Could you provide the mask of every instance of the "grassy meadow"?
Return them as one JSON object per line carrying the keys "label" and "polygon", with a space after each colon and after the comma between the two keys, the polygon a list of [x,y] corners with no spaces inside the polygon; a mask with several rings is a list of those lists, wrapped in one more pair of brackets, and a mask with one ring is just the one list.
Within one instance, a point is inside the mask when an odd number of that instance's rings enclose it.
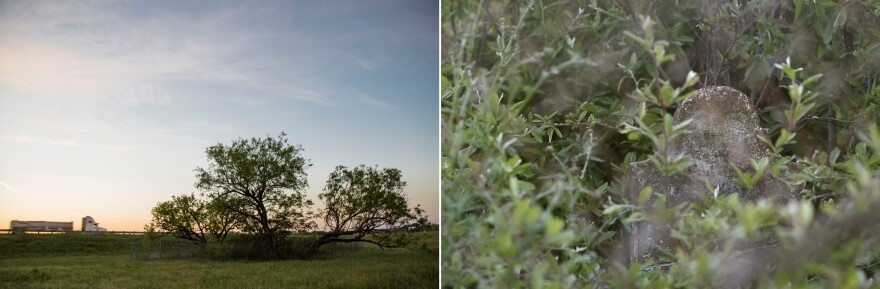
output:
{"label": "grassy meadow", "polygon": [[15,235],[0,235],[0,261],[11,258],[56,256],[60,255],[67,256],[125,254],[129,253],[130,243],[142,240],[143,236],[104,234],[17,234]]}
{"label": "grassy meadow", "polygon": [[131,261],[127,246],[141,237],[104,235],[34,235],[20,236],[0,235],[0,288],[436,288],[439,283],[438,232],[424,233],[420,241],[428,244],[429,251],[413,251],[401,249],[386,250],[370,247],[341,256],[319,256],[312,260],[293,260],[269,262],[163,260],[145,261]]}

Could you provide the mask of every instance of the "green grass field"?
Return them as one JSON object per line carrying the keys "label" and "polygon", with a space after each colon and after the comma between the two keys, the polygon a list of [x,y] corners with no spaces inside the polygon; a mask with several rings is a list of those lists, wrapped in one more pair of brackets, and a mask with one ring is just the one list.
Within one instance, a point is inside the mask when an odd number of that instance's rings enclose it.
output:
{"label": "green grass field", "polygon": [[438,232],[424,233],[421,241],[430,244],[428,252],[404,250],[382,250],[371,247],[339,257],[320,257],[313,260],[295,260],[272,262],[229,262],[174,260],[130,261],[127,249],[130,242],[137,241],[139,237],[121,236],[31,235],[26,240],[14,239],[21,236],[0,235],[0,288],[436,288],[439,283]]}
{"label": "green grass field", "polygon": [[127,254],[131,243],[141,240],[142,236],[104,234],[17,234],[15,235],[0,235],[0,260],[11,258],[28,257],[90,255]]}

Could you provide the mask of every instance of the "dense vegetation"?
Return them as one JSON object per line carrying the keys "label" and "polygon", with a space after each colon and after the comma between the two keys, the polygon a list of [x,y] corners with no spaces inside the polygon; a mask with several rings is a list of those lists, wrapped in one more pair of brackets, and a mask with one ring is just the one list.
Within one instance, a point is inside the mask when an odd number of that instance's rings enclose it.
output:
{"label": "dense vegetation", "polygon": [[[876,288],[880,259],[880,148],[880,56],[880,3],[873,1],[702,1],[698,0],[472,1],[442,0],[441,126],[442,142],[442,286],[464,288],[738,288]],[[678,105],[699,88],[718,85],[734,87],[748,95],[768,133],[761,137],[770,149],[767,156],[742,169],[736,183],[748,188],[764,176],[780,177],[799,194],[792,203],[750,202],[729,194],[702,202],[666,206],[662,193],[645,190],[635,196],[624,194],[624,176],[633,161],[651,160],[664,174],[681,174],[691,163],[687,155],[671,155],[664,148],[672,138],[688,132],[687,126],[674,126],[668,121]],[[626,255],[626,238],[636,222],[662,218],[680,246],[656,260],[632,263]],[[774,240],[759,256],[740,251],[740,244]]]}

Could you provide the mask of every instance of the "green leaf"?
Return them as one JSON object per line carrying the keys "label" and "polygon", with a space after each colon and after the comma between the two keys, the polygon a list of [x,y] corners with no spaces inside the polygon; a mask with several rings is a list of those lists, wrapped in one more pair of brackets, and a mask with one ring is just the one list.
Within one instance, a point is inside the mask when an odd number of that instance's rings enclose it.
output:
{"label": "green leaf", "polygon": [[546,238],[551,238],[560,232],[564,227],[564,223],[565,222],[560,219],[553,216],[552,217],[551,215],[547,221],[544,234]]}
{"label": "green leaf", "polygon": [[826,23],[822,28],[820,37],[821,37],[823,42],[826,46],[826,48],[831,41],[832,41],[834,32],[836,31],[835,26],[831,23]]}
{"label": "green leaf", "polygon": [[593,191],[596,192],[596,195],[600,195],[606,191],[608,186],[608,185],[607,181]]}
{"label": "green leaf", "polygon": [[645,64],[645,68],[650,76],[655,79],[659,77],[658,76],[657,70],[653,63],[651,62]]}
{"label": "green leaf", "polygon": [[603,210],[601,214],[605,216],[612,216],[624,211],[631,209],[629,205],[616,204],[613,204],[606,206]]}
{"label": "green leaf", "polygon": [[651,45],[646,40],[628,31],[623,31],[624,36],[634,41],[643,47],[648,47]]}
{"label": "green leaf", "polygon": [[521,159],[518,157],[511,157],[503,166],[503,167],[506,172],[511,172],[521,163]]}
{"label": "green leaf", "polygon": [[637,140],[639,138],[640,134],[639,132],[632,132],[627,134],[627,139],[633,141]]}
{"label": "green leaf", "polygon": [[671,135],[674,130],[673,129],[673,118],[671,114],[665,113],[663,119],[664,127],[664,131],[669,135]]}
{"label": "green leaf", "polygon": [[817,74],[810,77],[803,81],[801,85],[804,86],[811,84],[816,81],[824,75],[822,74]]}
{"label": "green leaf", "polygon": [[774,177],[778,177],[780,175],[781,171],[787,169],[787,164],[790,162],[791,158],[789,157],[784,157],[777,159],[775,163],[771,166],[771,172]]}
{"label": "green leaf", "polygon": [[774,146],[774,147],[778,149],[776,150],[781,149],[782,146],[793,143],[792,140],[796,135],[796,133],[791,133],[786,129],[782,129],[778,138]]}
{"label": "green leaf", "polygon": [[761,134],[762,135],[757,135],[757,138],[772,148],[773,147],[775,147],[772,141],[765,136]]}
{"label": "green leaf", "polygon": [[868,156],[866,143],[862,142],[861,142],[856,145],[855,152],[856,156],[860,158],[867,158]]}
{"label": "green leaf", "polygon": [[655,167],[662,171],[667,171],[664,169],[664,165],[658,157],[657,155],[653,155],[649,157],[650,162],[655,165]]}
{"label": "green leaf", "polygon": [[751,174],[747,172],[742,172],[739,168],[734,165],[732,165],[738,177],[739,178],[733,180],[736,184],[746,188],[747,189],[751,189],[754,184],[753,185],[752,179],[753,179]]}
{"label": "green leaf", "polygon": [[872,149],[876,155],[880,155],[880,129],[878,129],[877,125],[871,125],[869,128],[868,136],[864,137],[863,136],[863,140],[869,143]]}
{"label": "green leaf", "polygon": [[629,152],[624,158],[624,162],[628,165],[636,160],[637,157],[635,152]]}
{"label": "green leaf", "polygon": [[767,166],[769,162],[769,160],[767,157],[763,157],[757,162],[753,161],[755,160],[750,160],[750,161],[752,165],[755,169],[757,171],[763,171]]}
{"label": "green leaf", "polygon": [[675,164],[676,170],[676,172],[682,172],[692,165],[693,165],[693,159],[689,157],[685,156],[678,159]]}
{"label": "green leaf", "polygon": [[688,126],[693,120],[694,119],[690,118],[686,120],[681,122],[680,124],[674,126],[673,129],[673,130],[677,131],[681,131],[684,127]]}
{"label": "green leaf", "polygon": [[831,151],[831,153],[829,157],[829,164],[834,165],[836,162],[840,154],[840,150],[836,147]]}
{"label": "green leaf", "polygon": [[516,256],[518,250],[514,242],[513,236],[508,233],[503,233],[495,238],[495,247],[502,257],[508,258],[512,258]]}
{"label": "green leaf", "polygon": [[599,236],[593,244],[597,245],[602,243],[610,239],[614,236],[616,232],[614,231],[608,231]]}
{"label": "green leaf", "polygon": [[758,181],[762,178],[769,163],[769,159],[767,157],[763,157],[757,162],[753,161],[755,160],[750,160],[751,164],[755,171],[754,176],[751,176],[749,190],[753,186],[757,184]]}
{"label": "green leaf", "polygon": [[643,205],[652,194],[652,187],[648,186],[642,189],[638,195],[637,202],[639,205]]}

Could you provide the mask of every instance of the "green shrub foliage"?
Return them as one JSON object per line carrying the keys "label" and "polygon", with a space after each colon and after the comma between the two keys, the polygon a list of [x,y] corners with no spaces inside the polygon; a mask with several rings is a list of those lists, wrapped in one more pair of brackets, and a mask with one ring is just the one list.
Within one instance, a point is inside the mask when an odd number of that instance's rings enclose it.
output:
{"label": "green shrub foliage", "polygon": [[[880,149],[880,1],[601,0],[565,1],[443,1],[441,6],[442,286],[453,288],[857,288],[878,287],[880,273]],[[687,122],[674,126],[671,119],[678,105],[700,88],[718,85],[731,86],[747,94],[767,132],[759,138],[771,148],[765,157],[751,161],[751,167],[737,170],[736,184],[749,189],[763,177],[779,177],[799,192],[796,202],[747,201],[732,193],[690,204],[668,204],[661,193],[645,187],[635,199],[623,195],[624,176],[631,162],[649,160],[665,175],[681,174],[692,162],[688,156],[669,154],[668,142],[689,131]],[[663,220],[680,246],[657,260],[630,262],[625,245],[634,223],[651,218]],[[756,244],[745,251],[742,244]]]}

